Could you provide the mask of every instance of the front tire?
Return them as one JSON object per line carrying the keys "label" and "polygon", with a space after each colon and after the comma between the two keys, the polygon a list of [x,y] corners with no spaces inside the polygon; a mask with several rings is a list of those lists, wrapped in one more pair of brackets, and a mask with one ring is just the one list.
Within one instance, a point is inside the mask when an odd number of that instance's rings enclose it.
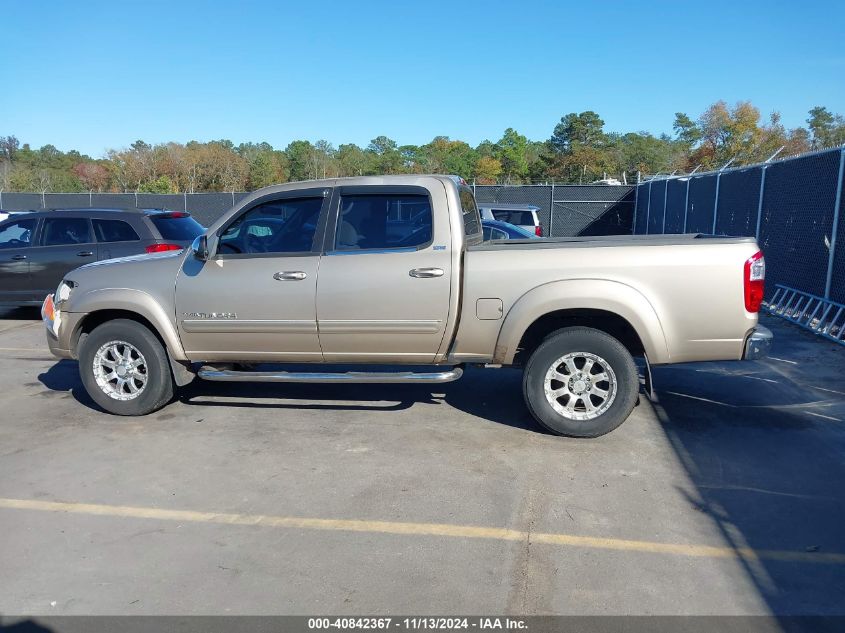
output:
{"label": "front tire", "polygon": [[619,341],[605,332],[585,327],[572,327],[557,331],[544,340],[530,356],[523,373],[523,391],[527,407],[537,421],[545,428],[555,434],[577,437],[596,437],[612,431],[626,420],[637,401],[639,386],[638,372],[632,356]]}
{"label": "front tire", "polygon": [[79,368],[83,384],[90,397],[107,412],[118,415],[131,416],[145,415],[161,408],[174,397],[174,381],[165,349],[157,337],[146,327],[138,322],[126,319],[116,319],[96,327],[84,340],[79,353]]}

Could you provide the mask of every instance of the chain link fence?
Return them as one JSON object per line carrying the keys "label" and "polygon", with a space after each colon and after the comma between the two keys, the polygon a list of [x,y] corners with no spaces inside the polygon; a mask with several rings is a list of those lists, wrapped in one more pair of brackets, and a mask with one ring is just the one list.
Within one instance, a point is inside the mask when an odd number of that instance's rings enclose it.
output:
{"label": "chain link fence", "polygon": [[[630,232],[634,209],[634,188],[627,186],[600,185],[473,185],[475,196],[480,203],[529,204],[539,207],[539,215],[548,235],[559,237],[582,235],[625,234]],[[237,192],[233,193],[138,194],[88,193],[71,194],[59,193],[0,193],[0,208],[7,210],[29,210],[45,208],[158,208],[189,211],[201,223],[208,226],[249,193]]]}
{"label": "chain link fence", "polygon": [[767,298],[773,293],[775,284],[782,284],[842,303],[845,302],[845,232],[843,184],[843,168],[845,164],[845,148],[836,148],[773,162],[706,173],[673,177],[655,177],[636,186],[633,232],[637,234],[692,233],[756,237],[766,257],[767,269]]}

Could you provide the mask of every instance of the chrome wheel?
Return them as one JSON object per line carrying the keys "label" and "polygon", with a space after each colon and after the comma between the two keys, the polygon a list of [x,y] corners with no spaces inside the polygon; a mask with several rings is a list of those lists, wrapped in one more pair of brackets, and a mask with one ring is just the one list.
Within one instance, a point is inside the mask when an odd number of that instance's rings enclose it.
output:
{"label": "chrome wheel", "polygon": [[617,380],[614,371],[606,360],[594,354],[585,352],[573,352],[558,358],[547,371],[544,380],[544,392],[549,403],[558,414],[571,420],[591,420],[605,413],[611,406],[617,394]]}
{"label": "chrome wheel", "polygon": [[94,355],[93,364],[93,373],[97,384],[103,392],[111,398],[117,400],[131,400],[141,395],[145,388],[148,380],[147,365],[145,358],[136,347],[124,341],[109,341],[101,346]]}

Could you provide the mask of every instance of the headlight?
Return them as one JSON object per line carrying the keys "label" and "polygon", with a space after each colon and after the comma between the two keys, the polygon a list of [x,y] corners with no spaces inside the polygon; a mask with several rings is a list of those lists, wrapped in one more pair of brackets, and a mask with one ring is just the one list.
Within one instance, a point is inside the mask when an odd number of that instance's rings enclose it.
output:
{"label": "headlight", "polygon": [[73,281],[63,280],[62,281],[57,288],[54,296],[55,298],[55,303],[58,305],[66,301],[70,296],[73,289],[75,285]]}

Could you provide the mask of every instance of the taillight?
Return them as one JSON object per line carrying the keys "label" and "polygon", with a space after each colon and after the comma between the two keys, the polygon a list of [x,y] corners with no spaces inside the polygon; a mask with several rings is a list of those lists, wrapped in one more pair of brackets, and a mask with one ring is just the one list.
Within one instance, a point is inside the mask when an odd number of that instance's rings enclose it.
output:
{"label": "taillight", "polygon": [[160,243],[152,244],[145,247],[146,253],[154,253],[168,251],[180,250],[184,247],[178,244]]}
{"label": "taillight", "polygon": [[765,261],[762,252],[757,252],[744,263],[744,295],[745,307],[748,312],[758,312],[761,306],[764,295],[765,265]]}
{"label": "taillight", "polygon": [[542,237],[542,228],[540,225],[536,225],[535,228],[535,235],[538,237]]}

